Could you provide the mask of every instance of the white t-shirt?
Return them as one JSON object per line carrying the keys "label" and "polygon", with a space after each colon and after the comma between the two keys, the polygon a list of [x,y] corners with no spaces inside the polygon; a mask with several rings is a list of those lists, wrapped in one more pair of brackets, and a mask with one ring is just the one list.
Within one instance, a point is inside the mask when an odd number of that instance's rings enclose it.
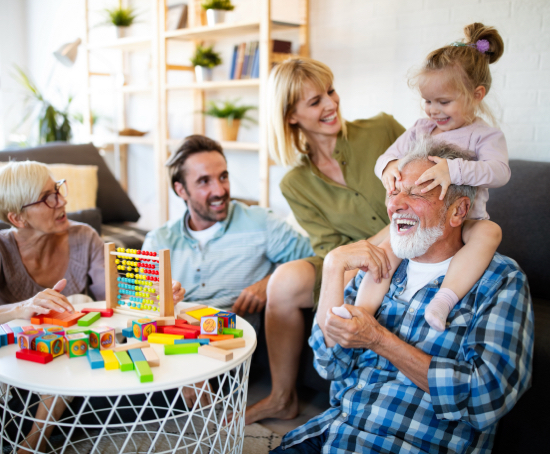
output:
{"label": "white t-shirt", "polygon": [[192,230],[189,225],[189,216],[186,216],[185,221],[187,229],[191,237],[195,238],[199,243],[199,247],[202,251],[204,247],[208,241],[212,239],[221,227],[221,223],[217,222],[210,227],[206,229],[198,231]]}
{"label": "white t-shirt", "polygon": [[436,263],[422,263],[409,260],[407,270],[407,283],[404,292],[396,298],[402,301],[408,302],[414,297],[415,293],[432,281],[436,279],[440,276],[445,275],[447,271],[452,258],[452,257],[442,262]]}

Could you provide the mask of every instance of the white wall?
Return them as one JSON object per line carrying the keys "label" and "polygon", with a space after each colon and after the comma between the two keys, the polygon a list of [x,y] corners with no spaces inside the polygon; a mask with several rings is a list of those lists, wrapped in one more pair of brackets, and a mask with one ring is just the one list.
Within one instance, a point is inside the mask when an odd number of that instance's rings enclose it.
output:
{"label": "white wall", "polygon": [[[335,0],[310,0],[311,42],[312,57],[321,60],[332,68],[344,115],[348,119],[365,118],[383,111],[393,114],[404,126],[409,127],[422,115],[419,96],[407,88],[406,73],[414,65],[420,64],[429,51],[462,37],[462,28],[471,22],[479,21],[497,28],[505,40],[505,53],[501,60],[491,67],[494,82],[489,98],[507,138],[511,158],[550,161],[550,2],[545,0]],[[0,108],[3,117],[6,112],[5,72],[12,62],[25,63],[40,84],[45,84],[53,63],[51,53],[60,45],[83,35],[83,0],[0,0]],[[150,147],[130,147],[130,195],[143,215],[141,225],[147,228],[156,227],[157,221],[146,214],[155,212],[154,184],[150,179],[153,160]],[[233,197],[257,198],[259,177],[257,155],[243,152],[228,152]],[[173,137],[182,137],[190,133],[193,109],[188,94],[181,92],[170,97],[169,128]],[[73,92],[82,98],[82,63],[77,61],[77,66],[69,70],[57,64],[51,95],[63,99],[60,93]],[[150,102],[143,94],[131,100],[132,109],[128,117],[129,127],[147,128],[146,120]],[[288,207],[277,187],[286,170],[275,166],[271,171],[271,204],[282,215],[288,214]],[[251,19],[259,13],[257,0],[233,0],[237,7],[229,19],[235,21]],[[292,0],[272,0],[275,18],[282,20],[295,20],[297,13]],[[209,94],[214,99],[241,97],[244,103],[259,103],[255,91],[247,89],[239,93],[227,90]],[[186,64],[192,49],[183,45],[173,45],[170,50],[172,63]],[[230,61],[232,46],[240,40],[218,42],[216,46],[226,63]],[[138,54],[128,64],[142,70],[142,76],[147,77],[148,58]],[[257,127],[241,130],[240,140],[257,140]],[[176,217],[182,214],[182,202],[172,197],[171,216]],[[216,69],[215,77],[224,78],[229,70],[227,63]],[[134,32],[148,31],[147,14]],[[92,0],[91,4],[101,9],[110,0]],[[103,108],[112,109],[112,99],[106,98]],[[172,79],[189,77],[189,74],[171,74]],[[140,8],[146,11],[145,4],[150,0],[139,0]],[[215,132],[208,121],[207,135]],[[0,136],[7,130],[5,121]]]}

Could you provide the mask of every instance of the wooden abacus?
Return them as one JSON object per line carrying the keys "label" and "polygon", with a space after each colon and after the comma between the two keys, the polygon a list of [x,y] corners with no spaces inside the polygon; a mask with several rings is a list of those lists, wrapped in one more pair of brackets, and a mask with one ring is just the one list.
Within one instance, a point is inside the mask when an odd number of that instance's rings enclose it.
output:
{"label": "wooden abacus", "polygon": [[166,249],[160,250],[158,253],[120,248],[116,248],[114,243],[108,243],[104,245],[105,259],[106,307],[112,309],[117,313],[134,316],[159,317],[169,317],[174,315],[174,308],[170,260],[170,251]]}

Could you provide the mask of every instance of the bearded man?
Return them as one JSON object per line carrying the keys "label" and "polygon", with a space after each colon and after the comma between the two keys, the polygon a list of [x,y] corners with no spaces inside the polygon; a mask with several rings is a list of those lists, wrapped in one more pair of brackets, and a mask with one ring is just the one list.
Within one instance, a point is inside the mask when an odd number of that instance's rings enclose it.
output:
{"label": "bearded man", "polygon": [[[420,192],[431,182],[415,185],[421,175],[434,164],[427,157],[471,160],[470,154],[445,144],[426,139],[418,143],[402,161],[400,167],[402,177],[388,201],[392,250],[403,260],[394,274],[389,291],[374,318],[363,308],[354,306],[359,286],[365,274],[361,270],[344,291],[344,272],[359,268],[363,270],[378,266],[361,242],[334,249],[325,260],[320,303],[310,340],[315,356],[315,366],[320,375],[331,381],[331,408],[286,435],[276,453],[342,453],[346,452],[415,453],[451,452],[456,453],[487,453],[491,450],[498,420],[512,408],[531,383],[534,334],[532,304],[525,275],[514,261],[497,253],[481,278],[451,312],[444,333],[431,328],[424,318],[425,308],[438,291],[452,257],[463,247],[461,228],[475,196],[475,188],[451,185],[444,199],[439,201],[441,186],[424,193]],[[352,315],[349,319],[334,314],[331,309],[342,306]],[[415,220],[411,228],[398,230],[396,225],[404,219]],[[336,312],[345,315],[341,307]]]}

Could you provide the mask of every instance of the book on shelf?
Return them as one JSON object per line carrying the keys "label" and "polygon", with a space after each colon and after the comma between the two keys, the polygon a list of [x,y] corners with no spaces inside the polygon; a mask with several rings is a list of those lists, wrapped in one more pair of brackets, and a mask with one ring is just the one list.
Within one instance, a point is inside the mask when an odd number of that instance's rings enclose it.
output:
{"label": "book on shelf", "polygon": [[229,79],[241,79],[254,78],[253,71],[255,61],[259,59],[259,41],[253,41],[246,43],[242,43],[234,46],[229,75]]}
{"label": "book on shelf", "polygon": [[273,45],[272,51],[275,53],[286,53],[290,54],[291,53],[292,43],[291,41],[282,40],[278,40],[274,39],[273,41],[272,39]]}
{"label": "book on shelf", "polygon": [[167,8],[166,25],[166,30],[168,31],[180,29],[187,27],[188,5],[183,3],[180,4],[172,5]]}
{"label": "book on shelf", "polygon": [[235,44],[231,61],[231,65],[229,75],[229,79],[234,79],[235,73],[236,63],[238,50],[239,46]]}

